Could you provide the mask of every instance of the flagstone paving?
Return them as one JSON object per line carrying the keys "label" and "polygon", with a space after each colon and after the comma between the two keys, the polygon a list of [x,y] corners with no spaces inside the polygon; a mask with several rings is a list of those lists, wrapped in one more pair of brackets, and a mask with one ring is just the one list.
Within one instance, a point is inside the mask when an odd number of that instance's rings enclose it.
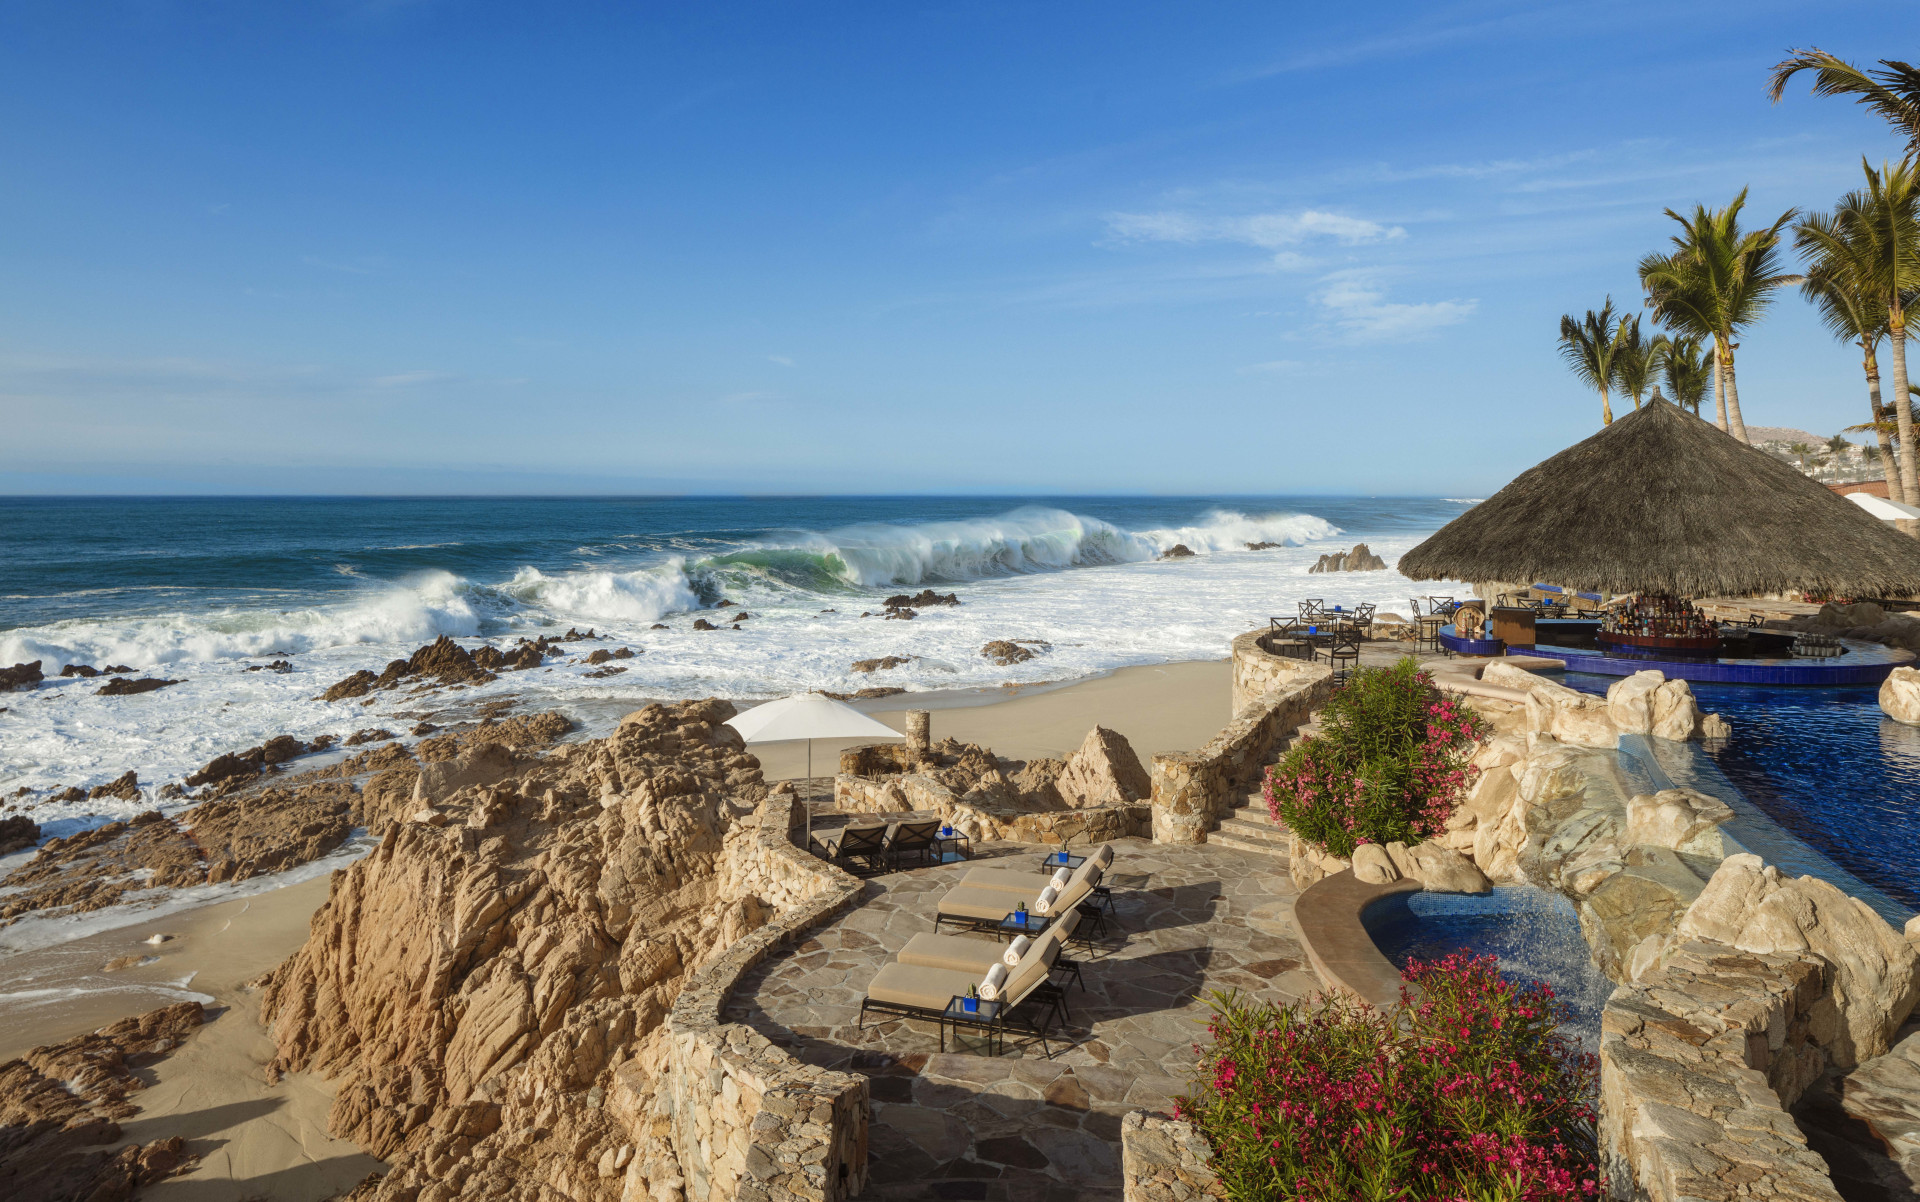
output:
{"label": "flagstone paving", "polygon": [[743,978],[729,1003],[727,1018],[748,1023],[807,1063],[862,1072],[872,1078],[869,1184],[862,1198],[1057,1202],[1120,1199],[1119,1119],[1132,1108],[1166,1109],[1186,1085],[1204,1029],[1210,991],[1234,989],[1262,999],[1291,1002],[1320,988],[1293,933],[1295,892],[1282,857],[1211,846],[1174,846],[1127,838],[1107,876],[1116,905],[1101,947],[1071,949],[1083,963],[1084,990],[1069,986],[1070,1023],[1048,1057],[1039,1041],[1010,1039],[999,1057],[940,1050],[935,1024],[870,1014],[864,1031],[857,1025],[866,983],[915,934],[932,930],[936,900],[973,866],[990,859],[1037,871],[1047,848],[987,843],[972,863],[915,869],[870,879],[863,901]]}

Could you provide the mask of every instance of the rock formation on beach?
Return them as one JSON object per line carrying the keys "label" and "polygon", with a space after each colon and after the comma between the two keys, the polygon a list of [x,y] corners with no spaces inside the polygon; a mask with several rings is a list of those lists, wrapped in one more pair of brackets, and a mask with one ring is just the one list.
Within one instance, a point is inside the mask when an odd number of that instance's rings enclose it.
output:
{"label": "rock formation on beach", "polygon": [[1314,566],[1309,569],[1310,573],[1368,571],[1386,570],[1387,565],[1383,559],[1371,551],[1365,543],[1357,543],[1351,551],[1322,554]]}
{"label": "rock formation on beach", "polygon": [[442,635],[433,644],[419,649],[407,660],[392,660],[378,676],[367,670],[361,670],[329,687],[318,699],[328,701],[362,697],[375,690],[396,688],[404,682],[413,681],[421,683],[427,678],[440,685],[487,683],[497,678],[494,674],[476,663],[474,656],[448,636]]}
{"label": "rock formation on beach", "polygon": [[182,683],[182,680],[157,678],[137,678],[117,677],[95,692],[96,697],[113,697],[135,695],[154,691]]}
{"label": "rock formation on beach", "polygon": [[177,1047],[202,1024],[204,1016],[199,1002],[183,1002],[129,1018],[75,1039],[34,1049],[23,1058],[0,1063],[0,1196],[25,1202],[36,1199],[108,1202],[132,1197],[136,1190],[191,1168],[195,1160],[179,1135],[108,1151],[124,1137],[120,1123],[137,1111],[129,1096],[147,1087],[136,1067]]}
{"label": "rock formation on beach", "polygon": [[908,656],[891,656],[856,661],[850,666],[853,672],[868,673],[885,670],[911,663],[912,657]]}
{"label": "rock formation on beach", "polygon": [[1080,747],[1064,764],[1055,786],[1064,803],[1072,808],[1085,809],[1145,802],[1151,796],[1151,779],[1127,740],[1114,731],[1096,724]]}
{"label": "rock formation on beach", "polygon": [[9,668],[0,668],[0,691],[21,690],[34,688],[44,679],[41,669],[42,661],[37,660],[29,663],[16,664]]}
{"label": "rock formation on beach", "polygon": [[710,701],[648,707],[626,717],[612,736],[529,759],[469,744],[450,759],[422,766],[408,801],[373,854],[337,876],[306,944],[264,982],[263,1011],[279,1049],[279,1070],[310,1069],[336,1082],[330,1128],[394,1164],[391,1173],[356,1190],[357,1199],[438,1200],[460,1195],[521,1199],[680,1198],[678,1174],[650,1095],[667,1056],[662,1022],[685,976],[767,921],[773,906],[740,884],[745,817],[767,796],[758,765],[724,721],[735,712],[730,702]]}
{"label": "rock formation on beach", "polygon": [[39,825],[23,815],[13,815],[0,820],[0,856],[11,854],[31,847],[38,842],[40,835]]}
{"label": "rock formation on beach", "polygon": [[1035,652],[1021,645],[1021,641],[993,640],[984,645],[980,654],[1001,666],[1010,666],[1034,658]]}
{"label": "rock formation on beach", "polygon": [[1196,553],[1184,544],[1177,543],[1162,554],[1160,558],[1165,559],[1191,557]]}
{"label": "rock formation on beach", "polygon": [[940,594],[931,589],[923,589],[920,593],[912,595],[902,594],[888,597],[883,604],[886,609],[917,608],[925,608],[935,606],[957,606],[961,604],[956,593]]}

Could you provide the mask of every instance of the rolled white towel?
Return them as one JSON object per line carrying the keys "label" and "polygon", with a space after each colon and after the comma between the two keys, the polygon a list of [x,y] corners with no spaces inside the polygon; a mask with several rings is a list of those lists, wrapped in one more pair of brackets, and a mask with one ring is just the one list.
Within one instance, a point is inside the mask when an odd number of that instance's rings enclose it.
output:
{"label": "rolled white towel", "polygon": [[1015,938],[1002,955],[1002,962],[1009,967],[1017,966],[1030,942],[1027,936],[1021,935]]}
{"label": "rolled white towel", "polygon": [[1037,898],[1033,906],[1033,911],[1043,916],[1049,914],[1053,904],[1059,895],[1057,890],[1054,886],[1050,885],[1043,889]]}
{"label": "rolled white towel", "polygon": [[1008,977],[1007,965],[997,962],[990,968],[978,989],[979,996],[984,1000],[989,1001],[997,1000],[1000,990]]}
{"label": "rolled white towel", "polygon": [[1056,889],[1064,889],[1071,880],[1071,872],[1065,868],[1060,868],[1052,875],[1051,882]]}

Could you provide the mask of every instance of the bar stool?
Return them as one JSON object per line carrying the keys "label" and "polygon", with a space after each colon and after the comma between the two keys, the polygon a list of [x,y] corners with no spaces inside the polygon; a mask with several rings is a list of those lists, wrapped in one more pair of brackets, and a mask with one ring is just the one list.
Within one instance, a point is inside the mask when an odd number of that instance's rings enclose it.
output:
{"label": "bar stool", "polygon": [[1440,629],[1446,622],[1446,617],[1432,610],[1423,613],[1421,600],[1409,599],[1417,629],[1416,648],[1425,648],[1435,650],[1442,649],[1439,640]]}

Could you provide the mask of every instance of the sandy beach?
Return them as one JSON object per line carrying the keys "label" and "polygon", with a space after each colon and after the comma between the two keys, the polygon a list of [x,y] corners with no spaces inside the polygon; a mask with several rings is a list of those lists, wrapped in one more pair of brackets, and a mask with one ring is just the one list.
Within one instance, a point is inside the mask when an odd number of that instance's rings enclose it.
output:
{"label": "sandy beach", "polygon": [[[253,896],[213,904],[13,956],[0,964],[0,1060],[99,1028],[116,1020],[195,995],[206,997],[209,1020],[185,1047],[147,1070],[154,1084],[135,1098],[141,1114],[124,1125],[127,1143],[182,1134],[203,1158],[198,1170],[142,1191],[146,1198],[234,1202],[256,1198],[309,1202],[342,1192],[383,1165],[326,1131],[331,1085],[302,1073],[268,1086],[262,1070],[275,1054],[271,1038],[257,1021],[258,997],[246,985],[296,951],[306,937],[310,917],[328,896],[329,878],[323,876]],[[1230,667],[1225,660],[1134,667],[1059,685],[905,695],[865,706],[880,721],[901,730],[908,708],[932,709],[934,736],[980,743],[1013,758],[1069,756],[1097,722],[1125,735],[1143,759],[1156,752],[1197,747],[1212,737],[1228,718]],[[799,777],[807,770],[805,744],[775,744],[752,749],[772,780]],[[814,773],[831,775],[842,743],[823,740],[814,745]],[[133,957],[139,962],[107,972],[107,964]]]}

